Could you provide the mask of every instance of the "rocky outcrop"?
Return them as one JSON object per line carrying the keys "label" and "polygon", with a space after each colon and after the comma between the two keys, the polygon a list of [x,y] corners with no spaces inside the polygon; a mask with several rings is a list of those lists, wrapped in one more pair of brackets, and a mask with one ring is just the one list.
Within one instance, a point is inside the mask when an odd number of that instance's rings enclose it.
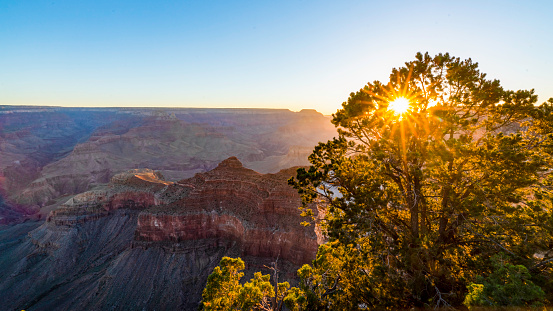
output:
{"label": "rocky outcrop", "polygon": [[274,174],[261,174],[244,167],[237,158],[231,157],[221,163],[214,169],[177,182],[166,181],[159,172],[147,169],[137,169],[114,175],[109,183],[72,197],[48,215],[47,220],[38,228],[30,224],[21,224],[0,232],[0,294],[5,309],[46,310],[155,310],[196,310],[208,276],[223,256],[242,257],[246,263],[245,279],[250,279],[255,271],[270,273],[265,267],[277,261],[282,280],[294,282],[295,272],[301,265],[313,260],[317,247],[317,235],[313,226],[303,228],[297,207],[301,204],[299,197],[286,181],[296,170],[290,169]]}
{"label": "rocky outcrop", "polygon": [[286,184],[286,180],[295,173],[293,169],[285,170],[276,174],[261,174],[243,167],[242,163],[235,157],[230,157],[210,172],[199,174],[192,178],[174,182],[165,181],[160,173],[148,169],[134,170],[115,175],[107,186],[75,196],[48,216],[47,221],[59,225],[73,225],[109,215],[109,211],[122,208],[140,210],[134,240],[138,242],[180,242],[189,240],[214,239],[217,246],[231,242],[241,246],[241,256],[280,258],[299,265],[310,261],[316,252],[318,244],[314,229],[298,225],[302,220],[298,212],[300,200],[296,192]]}
{"label": "rocky outcrop", "polygon": [[109,215],[110,211],[121,209],[143,210],[146,208],[171,202],[181,197],[183,193],[187,191],[186,187],[175,186],[174,183],[165,181],[160,173],[149,169],[135,169],[123,173],[117,174],[112,177],[109,185],[97,187],[93,190],[82,193],[74,196],[48,215],[47,222],[51,222],[57,225],[71,225],[79,223]]}
{"label": "rocky outcrop", "polygon": [[[37,108],[0,106],[0,194],[5,200],[4,207],[0,206],[0,223],[12,221],[11,214],[16,215],[21,210],[39,212],[44,215],[67,200],[67,196],[90,190],[108,182],[113,175],[132,169],[146,167],[159,171],[169,180],[175,181],[214,169],[220,161],[234,155],[247,167],[262,173],[275,173],[284,168],[308,164],[307,157],[317,143],[332,138],[337,133],[328,118],[313,110],[297,112],[281,109],[195,109],[99,108],[93,109],[77,108],[41,107]],[[30,215],[19,215],[21,221]],[[26,208],[15,211],[16,206]]]}
{"label": "rocky outcrop", "polygon": [[300,200],[296,192],[287,185],[286,180],[295,173],[293,169],[274,174],[262,175],[243,167],[237,158],[232,157],[222,162],[215,170],[184,180],[177,183],[190,189],[186,197],[167,205],[150,208],[139,215],[135,239],[139,241],[180,241],[212,238],[217,240],[232,241],[242,246],[242,256],[281,258],[297,264],[309,263],[316,252],[318,244],[313,228],[306,228],[299,225],[302,220],[297,210]]}

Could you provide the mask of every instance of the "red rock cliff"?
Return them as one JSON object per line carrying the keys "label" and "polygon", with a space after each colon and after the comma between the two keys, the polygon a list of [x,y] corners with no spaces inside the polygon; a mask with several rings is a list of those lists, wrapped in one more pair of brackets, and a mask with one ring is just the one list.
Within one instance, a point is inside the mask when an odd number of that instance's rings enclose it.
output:
{"label": "red rock cliff", "polygon": [[158,173],[150,170],[134,170],[114,176],[108,187],[78,195],[66,203],[64,207],[51,213],[47,220],[59,225],[71,225],[89,220],[97,219],[116,209],[129,208],[142,210],[139,215],[134,240],[141,245],[152,243],[175,243],[194,240],[208,240],[215,248],[231,244],[240,246],[241,256],[248,256],[284,259],[297,265],[310,262],[314,258],[318,245],[314,226],[304,227],[299,224],[305,220],[299,214],[300,199],[296,191],[287,185],[287,179],[295,173],[294,169],[285,170],[275,174],[260,174],[252,170],[244,168],[237,158],[232,157],[220,163],[214,170],[174,183],[165,181]]}
{"label": "red rock cliff", "polygon": [[141,241],[180,241],[213,238],[223,245],[225,241],[232,241],[240,244],[242,248],[242,256],[281,258],[297,264],[308,263],[314,258],[318,245],[313,227],[304,227],[300,225],[302,219],[297,208],[300,204],[300,198],[294,190],[286,184],[287,179],[294,174],[294,170],[287,170],[274,174],[260,174],[245,168],[234,156],[222,162],[216,169],[177,183],[192,189],[187,196],[170,204],[148,209],[140,214],[135,239]]}

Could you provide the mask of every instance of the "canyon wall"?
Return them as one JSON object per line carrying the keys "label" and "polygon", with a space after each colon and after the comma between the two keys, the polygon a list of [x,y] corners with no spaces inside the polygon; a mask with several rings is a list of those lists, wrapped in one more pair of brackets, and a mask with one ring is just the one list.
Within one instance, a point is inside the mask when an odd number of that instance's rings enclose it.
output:
{"label": "canyon wall", "polygon": [[256,271],[270,272],[263,267],[277,261],[282,279],[294,281],[296,269],[313,260],[321,237],[314,226],[304,227],[299,224],[305,220],[299,214],[300,199],[296,191],[287,185],[287,179],[295,174],[295,169],[287,169],[274,174],[262,174],[246,168],[235,156],[223,161],[213,170],[174,182],[165,180],[160,172],[148,169],[136,169],[117,174],[106,184],[72,197],[50,213],[42,225],[33,227],[32,222],[9,227],[0,231],[0,295],[6,303],[6,309],[47,310],[143,310],[196,310],[208,276],[223,256],[242,257],[246,263],[246,279]]}

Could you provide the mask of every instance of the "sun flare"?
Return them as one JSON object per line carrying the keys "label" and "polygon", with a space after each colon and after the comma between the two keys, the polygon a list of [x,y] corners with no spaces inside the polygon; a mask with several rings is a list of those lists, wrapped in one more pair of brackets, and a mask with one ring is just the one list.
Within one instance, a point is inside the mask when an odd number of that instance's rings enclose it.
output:
{"label": "sun flare", "polygon": [[389,102],[388,109],[393,111],[397,114],[400,115],[406,113],[409,108],[409,101],[407,98],[403,97],[399,97]]}

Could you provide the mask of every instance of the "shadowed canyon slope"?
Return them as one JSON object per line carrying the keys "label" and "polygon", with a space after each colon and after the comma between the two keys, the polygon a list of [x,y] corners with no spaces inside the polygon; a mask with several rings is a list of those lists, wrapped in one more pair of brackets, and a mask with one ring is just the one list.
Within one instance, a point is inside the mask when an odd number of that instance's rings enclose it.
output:
{"label": "shadowed canyon slope", "polygon": [[32,222],[12,226],[0,232],[0,293],[7,309],[52,310],[196,310],[208,275],[223,256],[241,256],[246,262],[246,278],[275,260],[287,279],[292,278],[297,268],[313,259],[318,245],[316,233],[313,226],[303,228],[297,207],[301,204],[299,196],[285,181],[296,171],[290,168],[274,174],[261,174],[244,167],[237,158],[232,157],[223,161],[214,169],[177,182],[165,181],[160,173],[149,169],[138,169],[116,174],[108,184],[74,196],[48,215],[46,222],[39,226]]}
{"label": "shadowed canyon slope", "polygon": [[234,155],[247,167],[262,173],[276,172],[284,168],[307,164],[307,157],[318,142],[328,140],[336,134],[328,118],[313,110],[293,112],[287,110],[257,109],[186,109],[94,108],[18,107],[0,106],[0,223],[18,222],[26,218],[42,217],[75,194],[92,189],[107,182],[114,175],[129,169],[148,168],[159,171],[169,180],[178,180],[214,168],[220,161]]}

